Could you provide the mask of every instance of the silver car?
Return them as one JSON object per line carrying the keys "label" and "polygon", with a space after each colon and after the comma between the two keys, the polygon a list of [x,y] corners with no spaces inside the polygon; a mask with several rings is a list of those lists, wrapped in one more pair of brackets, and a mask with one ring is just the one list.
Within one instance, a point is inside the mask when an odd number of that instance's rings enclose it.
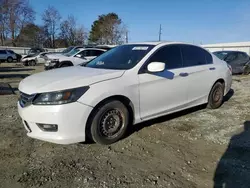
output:
{"label": "silver car", "polygon": [[14,62],[12,61],[17,59],[17,58],[15,54],[11,53],[6,50],[0,50],[0,61],[3,62],[1,61],[6,61],[10,63],[10,62]]}

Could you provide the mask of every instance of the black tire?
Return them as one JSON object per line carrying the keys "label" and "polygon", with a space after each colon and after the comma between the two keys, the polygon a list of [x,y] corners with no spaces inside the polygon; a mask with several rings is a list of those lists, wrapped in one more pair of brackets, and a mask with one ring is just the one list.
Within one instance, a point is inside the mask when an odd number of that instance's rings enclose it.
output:
{"label": "black tire", "polygon": [[87,127],[87,135],[95,142],[99,144],[108,145],[113,143],[119,140],[125,136],[128,127],[129,121],[129,112],[125,105],[122,102],[114,100],[112,101],[108,101],[106,102],[94,111],[90,119],[90,121],[88,121],[89,125]]}
{"label": "black tire", "polygon": [[28,62],[28,65],[31,66],[36,66],[36,61],[34,60],[32,60]]}
{"label": "black tire", "polygon": [[7,60],[8,64],[9,63],[13,62],[13,58],[12,57],[8,57]]}
{"label": "black tire", "polygon": [[221,82],[216,82],[212,88],[209,95],[207,107],[211,109],[216,109],[220,107],[222,105],[224,96],[224,84],[220,83]]}

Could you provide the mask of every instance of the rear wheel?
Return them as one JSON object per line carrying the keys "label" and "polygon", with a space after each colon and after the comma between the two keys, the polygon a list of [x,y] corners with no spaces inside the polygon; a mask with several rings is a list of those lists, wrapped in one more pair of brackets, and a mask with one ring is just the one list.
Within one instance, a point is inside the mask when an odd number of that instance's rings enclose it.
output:
{"label": "rear wheel", "polygon": [[97,109],[94,112],[92,117],[89,122],[90,124],[87,133],[90,137],[94,141],[97,143],[106,145],[111,144],[121,139],[126,133],[128,127],[129,121],[129,112],[125,105],[122,102],[114,100],[115,101],[110,101],[105,103]]}
{"label": "rear wheel", "polygon": [[223,84],[219,82],[217,82],[217,84],[216,82],[210,92],[208,100],[208,104],[207,107],[211,109],[215,109],[220,107],[221,106],[223,102],[224,92],[224,84]]}
{"label": "rear wheel", "polygon": [[13,58],[12,57],[8,57],[7,60],[8,64],[9,63],[13,62]]}

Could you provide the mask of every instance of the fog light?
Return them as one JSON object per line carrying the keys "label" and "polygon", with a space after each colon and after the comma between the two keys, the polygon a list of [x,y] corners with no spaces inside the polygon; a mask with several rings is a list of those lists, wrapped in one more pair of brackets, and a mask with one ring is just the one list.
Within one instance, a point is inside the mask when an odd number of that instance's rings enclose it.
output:
{"label": "fog light", "polygon": [[42,130],[45,131],[56,132],[58,129],[58,125],[54,124],[45,124],[37,123],[38,127]]}

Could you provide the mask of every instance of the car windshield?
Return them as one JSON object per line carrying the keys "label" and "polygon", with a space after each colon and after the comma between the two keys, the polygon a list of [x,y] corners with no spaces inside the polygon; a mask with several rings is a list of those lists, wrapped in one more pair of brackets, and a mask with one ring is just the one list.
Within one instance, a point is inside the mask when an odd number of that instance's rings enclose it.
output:
{"label": "car windshield", "polygon": [[66,54],[70,52],[70,51],[75,47],[71,46],[61,52],[64,54]]}
{"label": "car windshield", "polygon": [[113,69],[126,70],[132,68],[155,46],[153,45],[145,45],[139,44],[141,45],[124,45],[116,47],[104,53],[98,57],[94,59],[84,66],[94,68],[109,69]]}
{"label": "car windshield", "polygon": [[64,55],[69,57],[75,54],[81,50],[79,49],[74,49],[69,52],[70,53],[64,54]]}
{"label": "car windshield", "polygon": [[217,56],[219,59],[224,60],[225,58],[229,53],[230,52],[214,52],[213,54]]}

